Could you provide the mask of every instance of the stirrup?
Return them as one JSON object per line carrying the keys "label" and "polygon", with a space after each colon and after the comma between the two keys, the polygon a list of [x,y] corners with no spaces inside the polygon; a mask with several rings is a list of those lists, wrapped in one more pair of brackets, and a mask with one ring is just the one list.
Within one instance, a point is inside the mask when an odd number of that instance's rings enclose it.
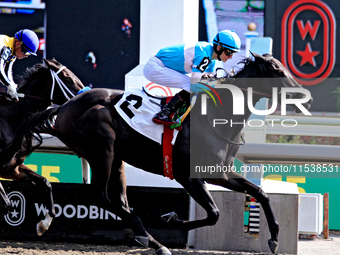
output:
{"label": "stirrup", "polygon": [[[182,125],[181,125],[182,123],[181,118],[178,116],[176,120],[174,120],[176,123],[177,124],[173,124],[169,125],[170,129],[177,129],[179,131],[183,130],[182,129]],[[179,122],[176,121],[179,120]]]}
{"label": "stirrup", "polygon": [[173,121],[169,122],[171,121],[167,121],[159,119],[155,117],[151,120],[156,124],[163,125],[167,126],[176,125],[177,123]]}
{"label": "stirrup", "polygon": [[152,121],[156,124],[167,126],[171,129],[175,129],[179,131],[183,130],[182,129],[181,123],[178,123],[174,121],[170,122],[160,120],[156,118],[153,118]]}

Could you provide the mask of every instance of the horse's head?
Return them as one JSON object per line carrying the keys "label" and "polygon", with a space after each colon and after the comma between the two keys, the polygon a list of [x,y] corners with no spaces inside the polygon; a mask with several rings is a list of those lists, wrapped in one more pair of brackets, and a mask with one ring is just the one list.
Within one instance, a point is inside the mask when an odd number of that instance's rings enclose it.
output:
{"label": "horse's head", "polygon": [[77,76],[71,71],[67,68],[54,59],[52,60],[48,60],[44,59],[44,63],[39,63],[32,67],[27,69],[21,78],[18,92],[23,93],[25,98],[29,98],[38,100],[41,99],[46,102],[50,101],[51,102],[57,104],[62,104],[64,103],[76,95],[84,86]]}
{"label": "horse's head", "polygon": [[[246,67],[242,70],[238,78],[261,78],[259,79],[254,79],[254,82],[252,82],[252,86],[255,92],[257,90],[267,94],[272,95],[272,88],[275,87],[279,90],[284,87],[289,88],[302,88],[302,86],[297,82],[280,61],[275,58],[270,54],[265,54],[261,55],[250,52],[254,56],[254,61],[248,60],[244,61]],[[297,92],[295,93],[289,93],[289,97],[298,99],[307,97],[304,93]],[[302,104],[306,109],[309,109],[313,100],[312,97],[309,101]],[[299,108],[293,105],[297,112],[301,112]],[[247,68],[249,71],[245,72]],[[279,100],[281,99],[279,96]]]}
{"label": "horse's head", "polygon": [[44,59],[45,66],[49,69],[51,74],[52,80],[50,98],[52,102],[58,104],[62,104],[76,95],[80,90],[84,88],[83,84],[77,76],[70,70],[65,66],[61,64],[55,59],[49,60]]}

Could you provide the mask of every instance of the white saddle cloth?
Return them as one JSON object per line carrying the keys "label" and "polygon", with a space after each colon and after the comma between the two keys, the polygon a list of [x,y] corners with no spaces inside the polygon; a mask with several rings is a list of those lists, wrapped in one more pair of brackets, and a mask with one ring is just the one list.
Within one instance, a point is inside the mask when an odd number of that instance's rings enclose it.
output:
{"label": "white saddle cloth", "polygon": [[[155,124],[152,120],[155,114],[161,110],[161,99],[156,98],[150,96],[141,89],[137,88],[128,88],[124,93],[122,97],[115,106],[115,108],[120,115],[126,122],[129,126],[141,134],[158,143],[162,145],[162,137],[164,126],[162,125]],[[178,131],[174,129],[174,137],[171,144],[174,144],[178,133]]]}

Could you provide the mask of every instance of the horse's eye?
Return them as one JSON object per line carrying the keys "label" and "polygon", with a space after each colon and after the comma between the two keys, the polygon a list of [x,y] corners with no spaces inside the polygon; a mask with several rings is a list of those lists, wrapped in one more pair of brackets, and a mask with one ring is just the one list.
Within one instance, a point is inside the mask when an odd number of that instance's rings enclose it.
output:
{"label": "horse's eye", "polygon": [[284,77],[285,76],[284,73],[285,72],[279,71],[278,70],[278,74],[280,77]]}
{"label": "horse's eye", "polygon": [[67,78],[67,82],[69,83],[73,83],[73,80],[71,78]]}

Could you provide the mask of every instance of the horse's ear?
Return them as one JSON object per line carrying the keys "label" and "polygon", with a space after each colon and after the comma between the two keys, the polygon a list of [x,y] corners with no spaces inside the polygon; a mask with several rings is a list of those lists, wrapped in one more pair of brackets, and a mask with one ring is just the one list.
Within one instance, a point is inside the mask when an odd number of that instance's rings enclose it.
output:
{"label": "horse's ear", "polygon": [[51,64],[50,63],[47,59],[43,58],[44,65],[49,68],[50,68]]}
{"label": "horse's ear", "polygon": [[263,64],[265,62],[265,58],[261,55],[254,53],[250,51],[249,51],[254,58],[256,62],[260,63],[258,64]]}
{"label": "horse's ear", "polygon": [[48,60],[44,58],[43,58],[45,66],[50,69],[55,71],[58,70],[58,64],[57,64],[58,62],[53,58],[52,60]]}

